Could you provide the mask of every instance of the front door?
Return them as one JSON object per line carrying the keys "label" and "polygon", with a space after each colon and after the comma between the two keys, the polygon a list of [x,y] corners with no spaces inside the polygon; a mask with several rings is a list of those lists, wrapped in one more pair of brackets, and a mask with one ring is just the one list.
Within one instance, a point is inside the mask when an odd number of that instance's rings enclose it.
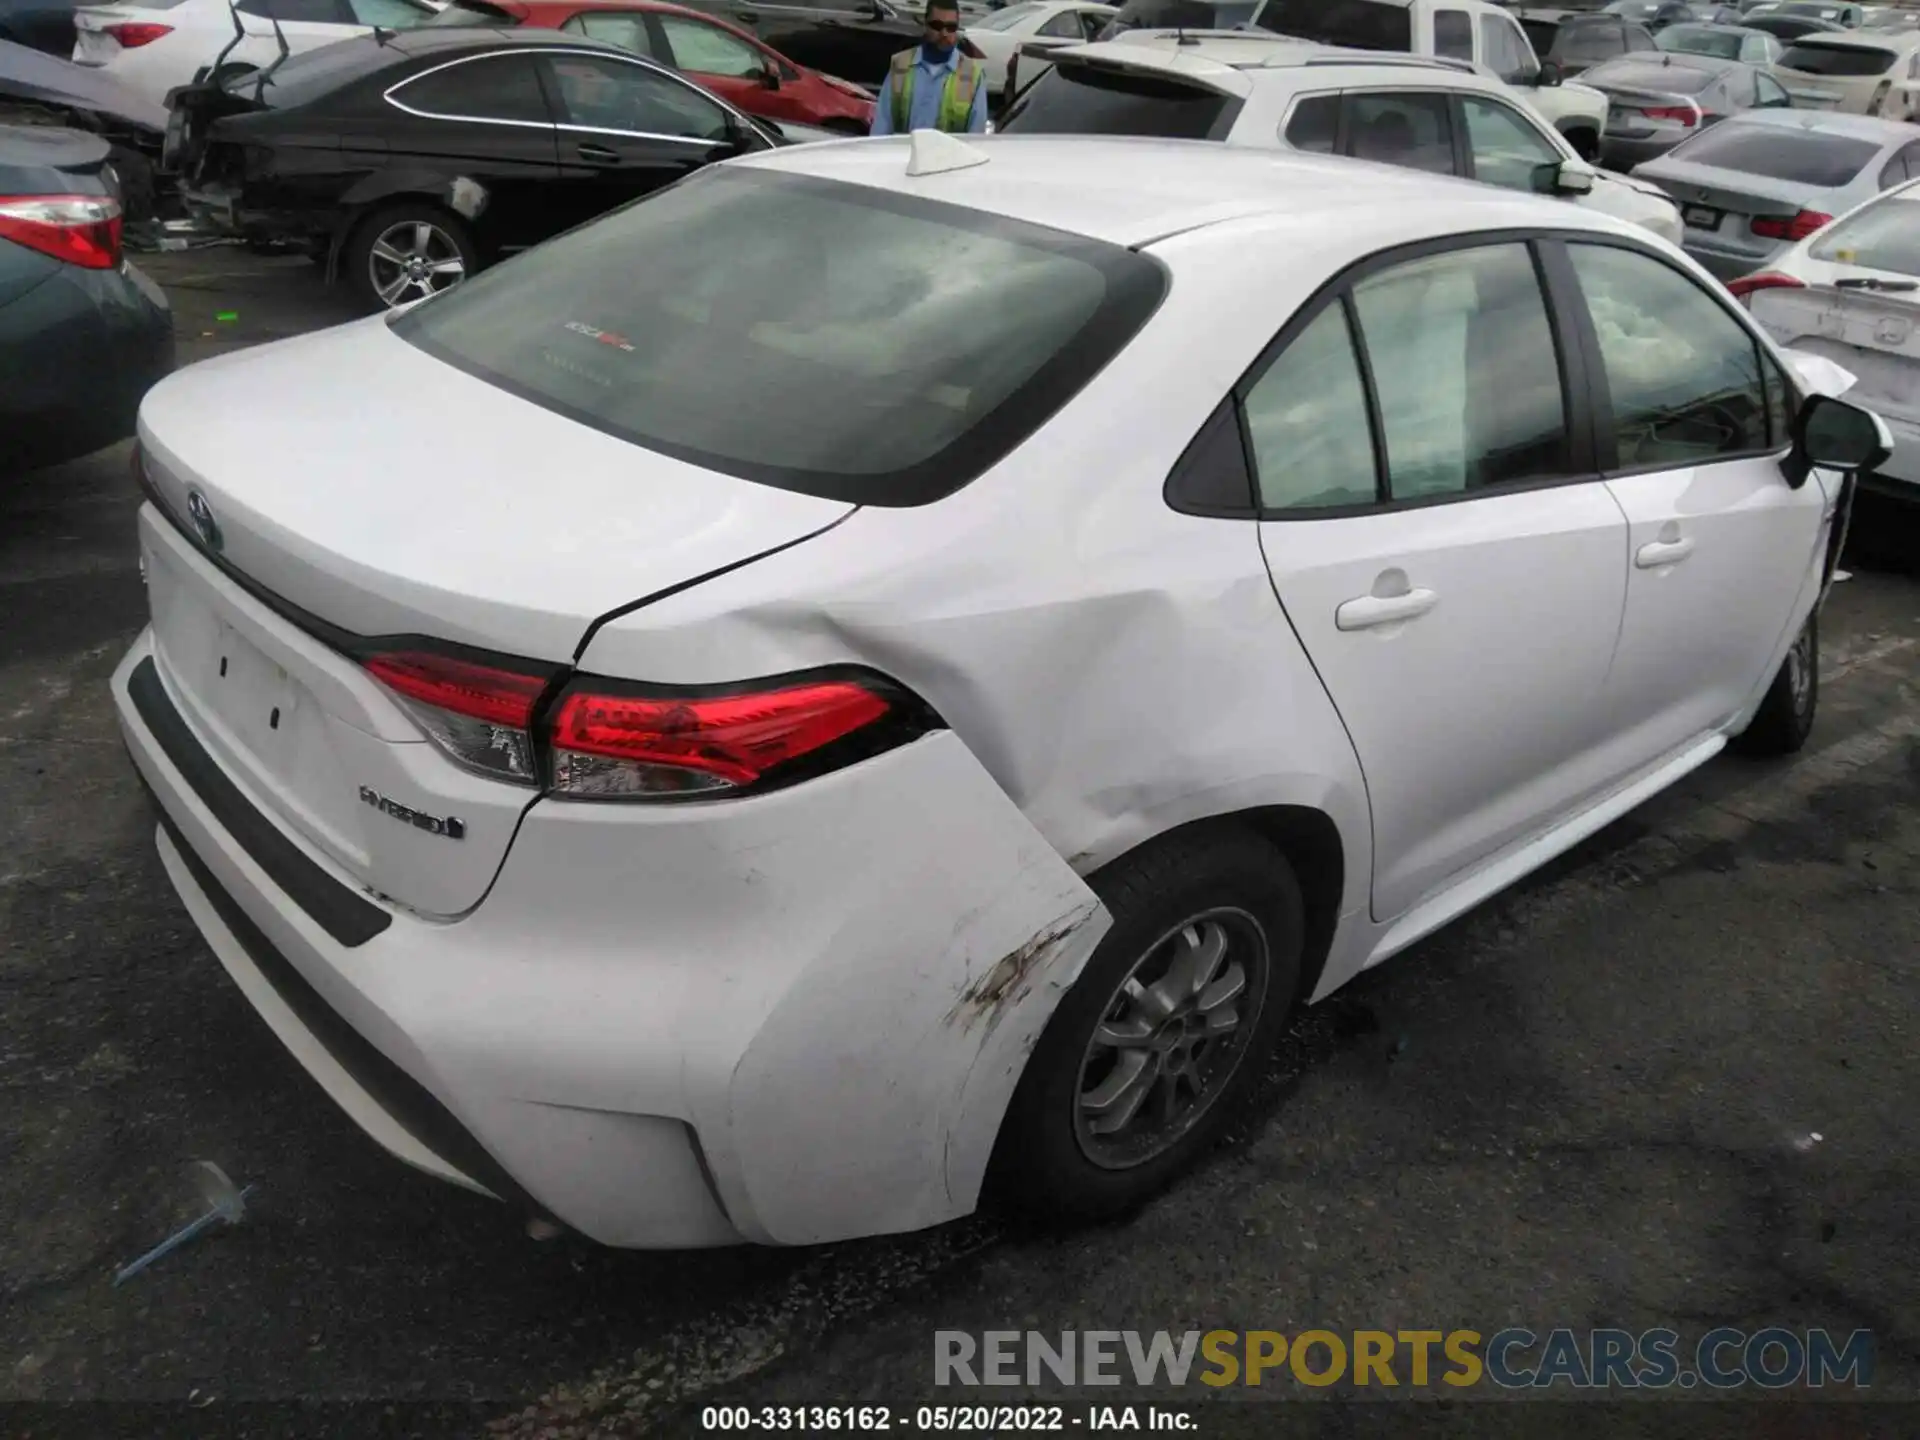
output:
{"label": "front door", "polygon": [[1499,850],[1563,817],[1615,780],[1596,713],[1623,607],[1625,522],[1570,427],[1555,339],[1529,244],[1503,241],[1432,253],[1372,267],[1300,330],[1241,395],[1262,499],[1262,543],[1277,595],[1350,733],[1366,780],[1374,827],[1373,915],[1387,921]]}
{"label": "front door", "polygon": [[1787,380],[1725,300],[1675,266],[1635,247],[1577,242],[1566,248],[1593,325],[1601,359],[1599,441],[1608,487],[1629,520],[1626,615],[1604,709],[1620,730],[1643,726],[1646,747],[1664,754],[1718,729],[1742,709],[1771,669],[1803,585],[1820,556],[1826,495],[1816,482],[1793,490],[1781,474],[1791,407]]}
{"label": "front door", "polygon": [[654,69],[613,56],[586,52],[555,51],[542,54],[559,123],[559,161],[562,180],[555,208],[555,231],[570,227],[665,186],[729,152],[731,133],[727,111],[695,87]]}

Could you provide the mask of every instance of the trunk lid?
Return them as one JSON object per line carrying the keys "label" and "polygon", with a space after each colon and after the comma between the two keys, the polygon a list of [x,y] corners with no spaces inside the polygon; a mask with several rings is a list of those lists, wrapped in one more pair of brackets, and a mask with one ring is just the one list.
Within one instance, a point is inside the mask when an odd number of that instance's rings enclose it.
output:
{"label": "trunk lid", "polygon": [[149,392],[139,424],[150,486],[174,522],[148,514],[143,539],[162,675],[196,733],[254,803],[365,888],[431,915],[455,915],[483,897],[534,789],[466,771],[445,756],[390,693],[344,652],[372,636],[448,642],[564,668],[596,618],[664,589],[681,587],[832,527],[855,507],[716,474],[633,446],[526,402],[436,360],[390,334],[382,317],[190,367]]}
{"label": "trunk lid", "polygon": [[1679,204],[1688,235],[1713,235],[1719,248],[1753,256],[1756,262],[1773,254],[1782,244],[1780,237],[1756,235],[1751,228],[1755,219],[1790,220],[1803,209],[1821,209],[1827,193],[1796,181],[1782,180],[1665,157],[1653,164],[1641,167],[1636,173],[1659,184]]}
{"label": "trunk lid", "polygon": [[132,7],[114,6],[81,7],[74,11],[76,42],[72,58],[75,64],[87,66],[105,66],[124,51],[119,41],[109,31],[109,27],[137,18],[139,12]]}
{"label": "trunk lid", "polygon": [[[1804,288],[1772,288],[1756,292],[1749,300],[1755,319],[1785,346],[1824,356],[1852,372],[1857,380],[1849,395],[1881,413],[1910,422],[1920,422],[1920,292],[1890,293],[1838,288],[1830,284],[1810,284]],[[1877,271],[1849,270],[1847,275],[1868,275],[1889,281],[1910,283],[1915,277]]]}

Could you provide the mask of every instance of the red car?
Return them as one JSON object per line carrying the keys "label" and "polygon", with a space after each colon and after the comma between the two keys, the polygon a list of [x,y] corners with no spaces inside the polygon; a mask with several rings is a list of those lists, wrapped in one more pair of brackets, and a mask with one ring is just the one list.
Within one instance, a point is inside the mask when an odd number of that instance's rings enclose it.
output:
{"label": "red car", "polygon": [[561,30],[625,48],[681,72],[749,115],[857,135],[869,133],[874,97],[859,85],[800,66],[740,29],[687,8],[655,0],[456,0],[428,23],[436,27],[466,24],[499,27],[526,26]]}

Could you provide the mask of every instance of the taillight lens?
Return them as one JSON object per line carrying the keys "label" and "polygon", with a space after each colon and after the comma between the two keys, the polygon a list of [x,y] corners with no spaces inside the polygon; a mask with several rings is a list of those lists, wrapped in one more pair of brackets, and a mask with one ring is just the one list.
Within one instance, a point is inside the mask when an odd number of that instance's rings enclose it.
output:
{"label": "taillight lens", "polygon": [[1732,295],[1743,300],[1756,291],[1777,288],[1805,288],[1805,282],[1795,277],[1775,272],[1761,272],[1729,281],[1726,288]]}
{"label": "taillight lens", "polygon": [[554,792],[561,795],[602,799],[713,795],[757,784],[885,721],[895,710],[890,698],[860,680],[831,678],[725,695],[671,695],[607,687],[607,682],[581,681],[561,696],[548,728]]}
{"label": "taillight lens", "polygon": [[471,771],[515,783],[533,786],[539,779],[531,729],[535,704],[552,679],[552,672],[523,671],[434,652],[409,650],[379,653],[363,658],[364,668],[397,694],[425,731],[451,759]]}
{"label": "taillight lens", "polygon": [[1755,217],[1750,223],[1750,232],[1759,237],[1792,241],[1803,240],[1831,222],[1833,216],[1824,213],[1802,210],[1790,219],[1775,217]]}
{"label": "taillight lens", "polygon": [[125,22],[104,27],[104,33],[110,35],[124,48],[130,49],[145,46],[173,32],[172,26],[147,22]]}
{"label": "taillight lens", "polygon": [[117,201],[107,196],[68,195],[0,196],[0,237],[81,268],[116,269],[122,258],[122,210]]}
{"label": "taillight lens", "polygon": [[1687,127],[1693,127],[1699,123],[1702,112],[1696,107],[1690,105],[1682,107],[1646,107],[1640,112],[1649,118],[1673,121]]}
{"label": "taillight lens", "polygon": [[915,696],[872,672],[826,671],[722,690],[648,686],[577,675],[543,704],[559,673],[555,667],[433,650],[395,648],[362,656],[362,665],[394,693],[439,749],[470,771],[519,785],[547,784],[556,797],[594,800],[712,798],[752,788],[767,788],[855,762],[940,726],[937,717]]}

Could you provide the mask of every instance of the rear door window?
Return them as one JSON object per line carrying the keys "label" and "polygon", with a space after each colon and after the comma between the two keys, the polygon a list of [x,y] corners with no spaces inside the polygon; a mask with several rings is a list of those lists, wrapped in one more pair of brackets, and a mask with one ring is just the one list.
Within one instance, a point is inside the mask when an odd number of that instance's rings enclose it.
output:
{"label": "rear door window", "polygon": [[1454,145],[1451,98],[1443,92],[1388,92],[1348,93],[1344,98],[1346,110],[1346,152],[1355,158],[1443,174],[1459,174]]}
{"label": "rear door window", "polygon": [[1007,133],[1130,135],[1190,139],[1223,138],[1240,108],[1239,101],[1213,90],[1152,75],[1114,72],[1068,63],[1058,63],[1015,102],[998,128]]}
{"label": "rear door window", "polygon": [[389,322],[395,336],[507,392],[640,447],[759,483],[852,503],[902,506],[929,503],[966,485],[1040,427],[1127,345],[1160,302],[1166,281],[1159,263],[1117,245],[914,196],[754,167],[716,166],[477,276]]}
{"label": "rear door window", "polygon": [[561,28],[650,58],[661,59],[645,16],[636,12],[601,11],[578,12],[568,19]]}
{"label": "rear door window", "polygon": [[562,125],[574,128],[703,142],[724,140],[729,132],[728,114],[704,92],[650,68],[608,56],[563,52],[542,56],[554,85]]}
{"label": "rear door window", "polygon": [[1472,61],[1474,57],[1472,18],[1464,11],[1439,10],[1433,16],[1435,53],[1438,57]]}
{"label": "rear door window", "polygon": [[1669,152],[1677,159],[1820,188],[1839,188],[1848,184],[1879,156],[1881,147],[1873,142],[1794,129],[1778,125],[1727,121],[1708,129]]}
{"label": "rear door window", "polygon": [[661,13],[654,17],[664,36],[671,53],[671,63],[685,71],[731,78],[746,78],[764,74],[766,66],[763,56],[745,41],[716,25],[673,14]]}

